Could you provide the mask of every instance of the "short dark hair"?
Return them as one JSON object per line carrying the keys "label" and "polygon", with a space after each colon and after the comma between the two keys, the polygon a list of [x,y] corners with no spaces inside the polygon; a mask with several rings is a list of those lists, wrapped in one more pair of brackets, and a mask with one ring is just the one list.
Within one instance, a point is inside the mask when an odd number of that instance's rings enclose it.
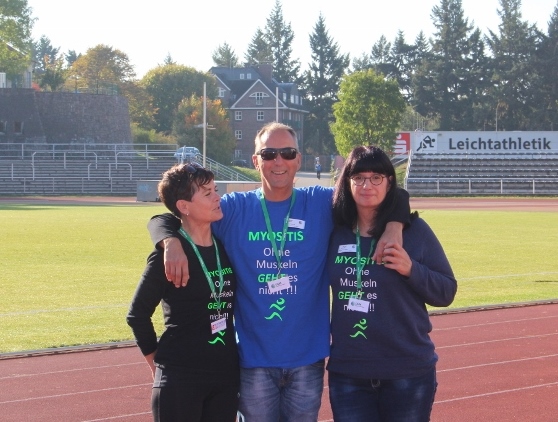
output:
{"label": "short dark hair", "polygon": [[369,234],[375,237],[379,237],[383,232],[388,221],[391,213],[395,209],[397,201],[397,194],[396,190],[397,184],[395,170],[391,160],[383,150],[376,146],[358,146],[353,149],[346,160],[343,168],[335,186],[335,190],[333,198],[333,216],[335,224],[353,228],[357,222],[357,211],[356,204],[351,192],[350,181],[351,176],[358,173],[365,172],[372,172],[386,176],[388,183],[388,189],[385,198],[376,211],[375,220],[375,226],[370,230]]}
{"label": "short dark hair", "polygon": [[214,179],[214,173],[196,163],[187,163],[185,164],[179,164],[175,165],[162,174],[162,179],[158,185],[158,193],[160,199],[165,205],[176,217],[181,218],[181,214],[176,205],[177,200],[184,200],[191,201],[194,194],[198,191],[199,187],[205,185]]}

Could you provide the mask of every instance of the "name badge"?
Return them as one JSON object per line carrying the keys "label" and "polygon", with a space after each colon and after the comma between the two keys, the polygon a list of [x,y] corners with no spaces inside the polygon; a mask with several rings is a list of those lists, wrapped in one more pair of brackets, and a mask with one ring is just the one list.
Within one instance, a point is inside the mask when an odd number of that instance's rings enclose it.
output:
{"label": "name badge", "polygon": [[339,245],[338,252],[339,253],[345,253],[350,252],[355,253],[356,251],[356,244],[348,244],[346,245]]}
{"label": "name badge", "polygon": [[305,227],[305,222],[306,221],[297,219],[289,218],[288,228],[293,228],[304,229]]}
{"label": "name badge", "polygon": [[270,293],[274,293],[287,289],[291,287],[289,277],[284,275],[283,277],[268,282],[268,289]]}
{"label": "name badge", "polygon": [[368,301],[362,300],[355,298],[350,298],[348,301],[348,310],[358,311],[359,312],[368,313],[370,304]]}
{"label": "name badge", "polygon": [[224,317],[212,322],[211,323],[211,330],[212,334],[222,331],[226,329],[226,317],[225,319]]}

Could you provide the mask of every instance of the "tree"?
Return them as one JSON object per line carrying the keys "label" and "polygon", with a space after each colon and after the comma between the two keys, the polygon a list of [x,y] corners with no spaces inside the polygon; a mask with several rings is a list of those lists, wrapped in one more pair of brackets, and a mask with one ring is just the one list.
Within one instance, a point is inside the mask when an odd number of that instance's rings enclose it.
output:
{"label": "tree", "polygon": [[189,98],[194,94],[197,96],[203,96],[203,83],[207,82],[207,94],[209,98],[214,98],[218,95],[215,80],[210,74],[198,71],[194,68],[175,64],[168,64],[170,65],[159,66],[147,72],[140,82],[140,85],[144,87],[149,95],[153,98],[153,105],[157,111],[155,118],[156,124],[155,129],[160,132],[170,133],[172,129],[174,119],[174,115],[180,102],[185,98]]}
{"label": "tree", "polygon": [[279,0],[276,0],[274,8],[267,20],[265,31],[265,38],[269,46],[271,52],[273,67],[273,74],[276,80],[280,82],[301,82],[299,75],[300,73],[300,61],[291,59],[292,51],[292,44],[294,37],[294,32],[292,31],[290,23],[286,23],[283,18],[282,7]]}
{"label": "tree", "polygon": [[310,112],[305,124],[305,144],[306,150],[317,155],[336,153],[334,138],[329,128],[329,124],[333,119],[332,105],[337,101],[337,94],[341,80],[350,62],[349,55],[340,54],[338,46],[329,35],[325,25],[325,20],[321,14],[310,37],[311,56],[312,60],[305,75],[305,89],[308,97],[307,106]]}
{"label": "tree", "polygon": [[34,59],[36,63],[35,68],[35,74],[42,74],[47,70],[48,64],[52,64],[58,61],[59,57],[59,52],[60,48],[55,48],[53,47],[49,38],[43,35],[38,42],[34,43]]}
{"label": "tree", "polygon": [[333,105],[335,122],[331,124],[331,130],[334,135],[337,149],[341,155],[346,156],[356,145],[376,145],[387,151],[392,151],[397,133],[405,106],[403,97],[395,80],[386,80],[372,69],[356,72],[344,77],[340,86],[339,101]]}
{"label": "tree", "polygon": [[498,129],[503,130],[527,130],[531,129],[532,110],[541,106],[536,101],[533,84],[537,85],[536,77],[537,73],[533,67],[532,56],[536,49],[539,39],[539,33],[535,26],[523,21],[520,10],[521,6],[521,0],[499,0],[501,9],[497,10],[502,22],[498,25],[499,34],[490,30],[486,40],[493,57],[493,70],[490,93],[494,115],[498,114]]}
{"label": "tree", "polygon": [[536,127],[540,130],[548,130],[555,131],[558,127],[558,6],[556,6],[548,23],[548,30],[546,35],[542,36],[543,38],[536,55],[536,63],[535,67],[539,76],[539,86],[537,86],[539,108],[537,110],[538,117]]}
{"label": "tree", "polygon": [[413,94],[418,105],[417,110],[423,115],[431,116],[440,115],[440,130],[466,130],[474,126],[473,110],[476,102],[480,99],[479,90],[482,83],[479,79],[479,70],[483,65],[482,61],[484,48],[480,40],[480,31],[474,29],[464,17],[461,0],[441,0],[440,6],[434,6],[432,12],[433,22],[436,32],[432,41],[432,48],[428,56],[428,60],[423,60],[421,65],[416,71],[413,81]]}
{"label": "tree", "polygon": [[138,128],[146,130],[154,130],[156,126],[156,122],[155,117],[156,113],[156,109],[153,104],[153,98],[148,93],[146,89],[135,81],[127,81],[120,84],[120,90],[123,96],[127,97],[130,118],[132,123],[134,123]]}
{"label": "tree", "polygon": [[272,63],[273,59],[272,53],[270,47],[267,42],[264,33],[258,28],[249,45],[245,54],[244,59],[246,65],[254,65],[266,63]]}
{"label": "tree", "polygon": [[27,0],[0,0],[0,72],[5,72],[10,80],[17,81],[30,64],[32,57],[32,44],[31,32],[35,20],[31,17],[31,9],[28,7]]}
{"label": "tree", "polygon": [[64,56],[68,68],[70,68],[77,59],[81,57],[81,54],[77,54],[75,50],[68,50],[68,51]]}
{"label": "tree", "polygon": [[72,65],[70,69],[67,84],[69,87],[80,90],[86,90],[94,93],[117,92],[120,88],[122,84],[135,78],[135,73],[133,67],[130,63],[127,55],[121,51],[106,45],[100,44],[95,47],[88,49],[86,53],[78,58]]}
{"label": "tree", "polygon": [[39,81],[39,86],[43,89],[52,91],[56,91],[63,86],[66,80],[66,75],[67,71],[64,66],[64,60],[60,57],[56,58],[51,62],[50,56],[46,55],[44,59],[44,70],[42,74],[38,77]]}
{"label": "tree", "polygon": [[233,68],[238,66],[238,58],[232,48],[229,44],[225,42],[224,44],[218,46],[216,50],[212,53],[212,59],[215,65],[219,67],[226,67]]}
{"label": "tree", "polygon": [[[223,163],[229,163],[232,157],[234,148],[236,144],[236,140],[229,126],[228,115],[227,111],[223,108],[220,100],[212,100],[208,99],[206,102],[206,121],[211,130],[206,130],[206,140],[207,156],[216,161]],[[196,127],[203,124],[203,97],[193,95],[188,98],[184,98],[179,104],[175,115],[173,127],[173,134],[180,145],[197,147],[201,151],[203,151],[203,128]]]}

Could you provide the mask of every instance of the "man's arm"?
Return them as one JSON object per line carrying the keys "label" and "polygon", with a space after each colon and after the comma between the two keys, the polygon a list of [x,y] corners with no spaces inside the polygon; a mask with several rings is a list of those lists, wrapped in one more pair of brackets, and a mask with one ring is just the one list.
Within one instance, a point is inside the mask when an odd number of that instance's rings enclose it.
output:
{"label": "man's arm", "polygon": [[186,286],[189,278],[188,263],[185,253],[179,240],[177,232],[181,225],[180,220],[170,213],[158,215],[151,218],[147,226],[152,240],[155,246],[164,250],[164,258],[165,274],[168,280],[173,283],[176,287]]}
{"label": "man's arm", "polygon": [[372,259],[377,262],[382,262],[383,260],[384,251],[387,253],[392,246],[403,244],[402,233],[404,227],[410,223],[410,210],[409,195],[407,191],[401,188],[397,188],[397,205],[391,217],[390,222],[388,222],[384,231],[378,242]]}

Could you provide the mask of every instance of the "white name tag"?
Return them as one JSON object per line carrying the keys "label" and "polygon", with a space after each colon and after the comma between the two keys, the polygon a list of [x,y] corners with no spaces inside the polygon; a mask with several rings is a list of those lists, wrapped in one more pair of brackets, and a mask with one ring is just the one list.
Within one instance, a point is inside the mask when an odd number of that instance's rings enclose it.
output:
{"label": "white name tag", "polygon": [[270,293],[274,293],[287,289],[291,287],[290,283],[289,278],[288,276],[282,276],[282,277],[268,282],[268,289]]}
{"label": "white name tag", "polygon": [[226,329],[226,318],[222,318],[215,321],[211,322],[211,328],[212,334],[214,334],[220,331],[222,331]]}
{"label": "white name tag", "polygon": [[305,221],[297,219],[289,218],[288,228],[293,228],[304,229],[305,227]]}
{"label": "white name tag", "polygon": [[356,252],[356,244],[349,244],[345,245],[340,245],[338,249],[338,253]]}
{"label": "white name tag", "polygon": [[348,301],[348,310],[359,311],[359,312],[368,313],[370,304],[368,301],[362,300],[355,298],[350,298]]}

